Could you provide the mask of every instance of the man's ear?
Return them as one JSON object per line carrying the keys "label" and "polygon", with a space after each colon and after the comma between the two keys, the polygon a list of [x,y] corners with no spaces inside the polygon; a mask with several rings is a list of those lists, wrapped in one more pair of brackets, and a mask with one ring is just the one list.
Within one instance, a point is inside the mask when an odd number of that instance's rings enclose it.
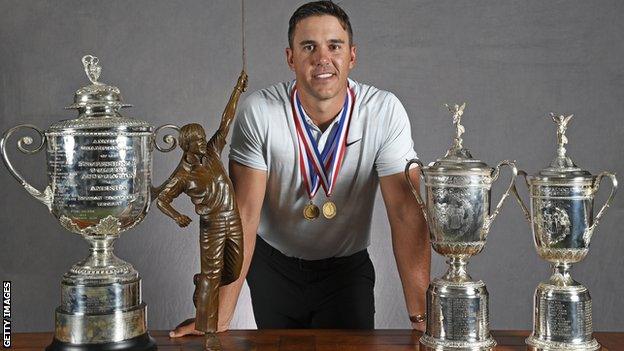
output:
{"label": "man's ear", "polygon": [[293,50],[289,47],[288,46],[285,50],[286,57],[286,61],[291,71],[294,71],[294,65]]}
{"label": "man's ear", "polygon": [[350,48],[350,59],[349,68],[352,69],[354,68],[357,62],[357,48],[353,43]]}

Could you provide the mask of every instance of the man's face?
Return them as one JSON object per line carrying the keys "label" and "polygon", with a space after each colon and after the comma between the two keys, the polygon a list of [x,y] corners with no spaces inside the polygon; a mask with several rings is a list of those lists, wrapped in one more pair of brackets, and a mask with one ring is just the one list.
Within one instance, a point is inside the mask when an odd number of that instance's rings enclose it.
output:
{"label": "man's face", "polygon": [[348,33],[342,26],[336,17],[328,15],[312,16],[304,19],[297,23],[294,32],[292,47],[286,49],[287,62],[290,68],[295,72],[298,88],[304,90],[309,95],[319,100],[325,100],[333,98],[346,89],[348,76],[356,61],[356,46],[350,45]]}

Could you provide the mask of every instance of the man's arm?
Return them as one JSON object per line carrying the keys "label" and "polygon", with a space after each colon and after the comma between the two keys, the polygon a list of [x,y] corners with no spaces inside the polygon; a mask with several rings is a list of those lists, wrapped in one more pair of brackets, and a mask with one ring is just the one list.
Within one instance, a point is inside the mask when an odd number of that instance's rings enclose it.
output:
{"label": "man's arm", "polygon": [[[426,312],[426,291],[429,284],[430,274],[431,249],[426,221],[406,181],[403,173],[380,177],[380,185],[391,228],[393,249],[400,277],[402,284],[408,312],[410,316],[421,315]],[[418,169],[412,169],[409,174],[415,187],[419,188],[419,180]],[[412,324],[415,329],[424,331],[426,323]]]}
{"label": "man's arm", "polygon": [[255,169],[243,165],[234,161],[230,161],[229,166],[229,174],[233,184],[243,229],[243,241],[244,253],[242,270],[238,279],[229,285],[220,288],[219,295],[219,302],[218,331],[224,331],[228,329],[234,313],[238,298],[248,271],[254,251],[258,226],[266,188],[267,176],[267,171]]}

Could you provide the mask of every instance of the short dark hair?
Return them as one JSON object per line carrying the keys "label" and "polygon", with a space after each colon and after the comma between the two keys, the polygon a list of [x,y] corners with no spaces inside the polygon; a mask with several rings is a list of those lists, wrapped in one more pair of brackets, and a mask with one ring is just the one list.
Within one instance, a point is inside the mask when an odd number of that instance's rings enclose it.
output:
{"label": "short dark hair", "polygon": [[289,21],[288,36],[289,45],[292,49],[293,45],[294,33],[297,23],[306,18],[313,16],[329,15],[337,18],[343,28],[347,31],[349,38],[349,45],[352,45],[353,41],[353,33],[351,24],[348,16],[344,10],[337,4],[331,1],[313,1],[305,4],[301,6],[294,12]]}

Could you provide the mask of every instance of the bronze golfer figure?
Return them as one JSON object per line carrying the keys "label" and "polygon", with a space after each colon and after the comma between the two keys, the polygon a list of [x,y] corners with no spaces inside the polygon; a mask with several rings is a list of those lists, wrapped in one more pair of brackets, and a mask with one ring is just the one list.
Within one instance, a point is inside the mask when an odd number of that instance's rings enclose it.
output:
{"label": "bronze golfer figure", "polygon": [[184,153],[178,167],[160,189],[158,193],[158,209],[176,221],[180,227],[185,227],[192,221],[189,217],[178,212],[171,204],[173,200],[183,193],[187,194],[195,206],[195,211],[200,217],[200,251],[201,272],[194,276],[195,290],[192,298],[196,309],[196,329],[206,333],[206,346],[213,350],[220,349],[216,334],[218,318],[219,287],[232,283],[239,277],[243,260],[243,240],[242,227],[232,184],[221,161],[221,156],[231,124],[234,119],[238,100],[247,87],[247,75],[243,69],[223,114],[219,128],[208,141],[203,126],[195,123],[180,127],[179,142]]}

